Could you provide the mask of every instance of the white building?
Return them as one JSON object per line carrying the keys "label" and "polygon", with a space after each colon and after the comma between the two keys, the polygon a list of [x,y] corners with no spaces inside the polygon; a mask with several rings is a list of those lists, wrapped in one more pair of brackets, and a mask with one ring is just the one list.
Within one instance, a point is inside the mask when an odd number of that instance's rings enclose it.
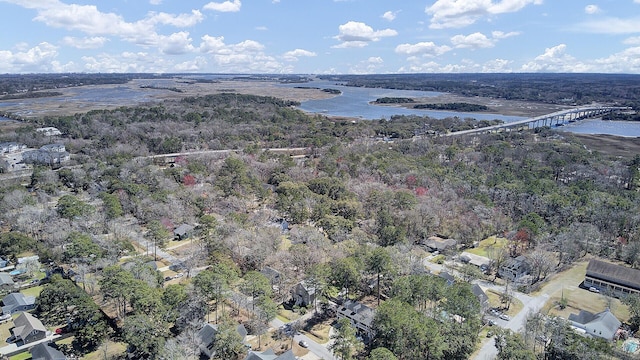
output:
{"label": "white building", "polygon": [[62,135],[62,134],[57,128],[53,127],[44,127],[40,128],[37,128],[36,131],[43,134],[45,136],[53,136]]}

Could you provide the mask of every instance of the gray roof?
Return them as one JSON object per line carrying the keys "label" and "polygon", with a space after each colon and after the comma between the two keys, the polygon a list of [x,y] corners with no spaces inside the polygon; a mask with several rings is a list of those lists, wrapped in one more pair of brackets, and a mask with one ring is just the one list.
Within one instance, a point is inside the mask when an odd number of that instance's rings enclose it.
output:
{"label": "gray roof", "polygon": [[587,266],[586,275],[595,278],[609,282],[640,290],[640,270],[630,268],[606,262],[600,260],[592,259]]}
{"label": "gray roof", "polygon": [[253,351],[250,351],[246,358],[243,360],[295,360],[296,358],[293,353],[293,350],[291,349],[280,355],[276,355],[272,349],[269,349],[261,353]]}
{"label": "gray roof", "polygon": [[39,343],[30,349],[31,357],[32,355],[32,360],[66,360],[67,358],[63,353],[58,350],[53,348],[54,347],[49,346],[45,343]]}
{"label": "gray roof", "polygon": [[367,325],[369,328],[372,324],[375,313],[374,310],[365,305],[354,301],[348,300],[343,303],[342,307],[339,308],[339,312],[347,315],[355,321],[359,323]]}
{"label": "gray roof", "polygon": [[485,292],[482,289],[479,285],[475,284],[473,284],[471,288],[472,291],[480,301],[482,303],[487,302],[489,299]]}
{"label": "gray roof", "polygon": [[12,293],[5,296],[2,300],[3,304],[2,311],[3,314],[11,314],[16,307],[23,306],[30,306],[35,304],[35,297],[31,296],[26,296],[21,293]]}
{"label": "gray roof", "polygon": [[5,285],[13,285],[14,283],[14,282],[11,275],[7,273],[1,272],[0,273],[0,286]]}
{"label": "gray roof", "polygon": [[32,331],[41,331],[46,333],[46,329],[40,320],[36,318],[32,315],[23,311],[18,317],[14,319],[14,323],[15,327],[13,331],[14,335],[19,338],[24,340]]}
{"label": "gray roof", "polygon": [[186,224],[181,224],[181,225],[174,229],[174,232],[173,230],[174,235],[183,236],[187,234],[193,230],[194,228],[193,226]]}
{"label": "gray roof", "polygon": [[457,245],[457,241],[453,239],[445,239],[435,236],[431,236],[433,237],[429,237],[425,242],[424,240],[424,245],[435,250],[439,250],[441,251],[449,248],[454,247]]}
{"label": "gray roof", "polygon": [[[612,339],[621,324],[621,322],[611,313],[609,309],[607,309],[599,313],[595,314],[585,310],[581,310],[578,314],[569,314],[568,320],[577,324],[592,328],[598,328],[605,329],[607,333],[605,334],[598,333],[596,336]],[[594,334],[588,333],[592,335]]]}
{"label": "gray roof", "polygon": [[[205,324],[202,329],[198,333],[198,337],[202,343],[200,348],[210,356],[213,356],[212,350],[216,335],[218,331],[218,324]],[[243,324],[239,324],[236,328],[237,333],[239,334],[243,342],[248,334],[248,332]]]}

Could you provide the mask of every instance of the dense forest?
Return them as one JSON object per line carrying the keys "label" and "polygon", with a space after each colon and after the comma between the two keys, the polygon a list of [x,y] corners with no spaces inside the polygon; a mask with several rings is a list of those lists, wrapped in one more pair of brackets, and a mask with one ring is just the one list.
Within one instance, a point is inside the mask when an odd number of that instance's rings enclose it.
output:
{"label": "dense forest", "polygon": [[[388,299],[380,304],[374,324],[378,336],[365,347],[358,347],[345,325],[339,332],[345,340],[335,352],[343,358],[367,358],[388,352],[400,359],[467,359],[475,349],[481,325],[479,306],[466,281],[450,287],[426,274],[414,246],[434,235],[457,239],[464,247],[496,234],[509,240],[508,253],[497,257],[535,254],[554,259],[539,277],[590,255],[623,261],[633,267],[640,267],[640,156],[623,159],[588,149],[571,135],[546,129],[455,138],[415,136],[429,130],[445,131],[478,126],[474,120],[395,116],[389,120],[347,121],[307,115],[293,108],[294,103],[273,98],[234,94],[219,94],[153,104],[38,119],[13,132],[0,133],[0,141],[16,141],[35,148],[52,140],[32,131],[37,126],[55,126],[65,134],[60,140],[72,154],[72,163],[60,169],[36,167],[27,186],[17,185],[0,187],[0,256],[11,259],[28,250],[44,259],[72,268],[86,292],[108,304],[117,321],[108,328],[95,306],[66,279],[54,277],[44,289],[36,311],[51,323],[58,321],[58,312],[70,307],[80,309],[70,321],[78,330],[88,323],[94,327],[79,334],[71,350],[80,355],[98,347],[106,336],[127,343],[133,358],[157,358],[175,353],[194,359],[198,348],[191,339],[213,304],[221,304],[221,331],[233,328],[225,317],[224,304],[240,292],[253,300],[254,313],[248,326],[253,334],[264,334],[264,324],[275,317],[275,304],[287,297],[287,288],[304,279],[315,284],[325,300],[343,290],[354,300],[368,293],[370,280],[376,279]],[[122,255],[133,255],[135,244],[163,248],[176,224],[197,224],[197,242],[184,254],[186,272],[209,265],[189,282],[163,287],[163,277],[143,265],[151,258],[135,258],[129,267],[120,266]],[[582,343],[580,348],[550,346],[548,354],[564,353],[561,358],[576,358],[587,350],[597,354],[603,344]],[[172,165],[154,162],[150,155],[197,150],[233,150],[178,157]],[[266,266],[281,270],[283,292],[273,291],[259,271]],[[232,338],[218,348],[220,358],[239,359],[246,350]],[[293,157],[262,149],[305,147],[305,157]],[[505,345],[521,346],[518,338],[505,334]],[[597,90],[581,85],[585,100]],[[278,226],[284,218],[291,228],[285,235]],[[572,84],[570,76],[564,90],[572,98]],[[67,298],[63,308],[53,299]],[[465,321],[450,321],[453,313]],[[629,83],[624,91],[637,89]]]}

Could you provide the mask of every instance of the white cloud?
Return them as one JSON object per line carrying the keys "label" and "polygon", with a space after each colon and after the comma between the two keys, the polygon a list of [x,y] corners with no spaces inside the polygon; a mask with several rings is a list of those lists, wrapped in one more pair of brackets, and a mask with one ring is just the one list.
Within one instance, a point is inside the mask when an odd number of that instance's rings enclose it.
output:
{"label": "white cloud", "polygon": [[286,71],[288,68],[284,66],[273,57],[264,53],[264,45],[258,42],[251,40],[247,40],[234,44],[225,44],[223,36],[215,37],[208,35],[204,35],[198,50],[201,52],[208,55],[213,62],[215,72],[260,72],[269,73]]}
{"label": "white cloud", "polygon": [[194,59],[177,64],[173,67],[175,72],[197,72],[206,69],[207,63],[206,58],[199,56]]}
{"label": "white cloud", "polygon": [[265,26],[258,26],[254,28],[257,30],[260,31],[268,31],[268,28]]}
{"label": "white cloud", "polygon": [[624,40],[623,43],[623,44],[630,45],[640,45],[640,36],[634,36],[636,37],[631,37]]}
{"label": "white cloud", "polygon": [[162,4],[162,0],[151,0],[148,2],[152,5],[158,5]]}
{"label": "white cloud", "polygon": [[504,59],[495,59],[489,61],[482,65],[482,73],[509,73],[513,71],[510,66],[512,63],[512,61]]}
{"label": "white cloud", "polygon": [[606,18],[590,21],[579,24],[576,27],[577,30],[594,33],[609,34],[625,34],[640,33],[640,17],[624,19],[622,18],[609,17]]}
{"label": "white cloud", "polygon": [[488,48],[494,47],[498,40],[504,39],[510,37],[519,35],[519,32],[511,32],[507,33],[500,31],[493,31],[491,34],[491,38],[479,32],[477,32],[467,35],[456,35],[451,38],[452,45],[457,48],[469,48],[473,49]]}
{"label": "white cloud", "polygon": [[176,27],[190,27],[195,25],[201,22],[205,18],[199,10],[192,10],[192,14],[181,14],[177,15],[165,13],[157,13],[151,12],[146,20],[143,21],[156,25],[154,24],[170,25]]}
{"label": "white cloud", "polygon": [[467,26],[472,24],[484,16],[499,15],[497,14],[516,12],[531,4],[537,5],[542,4],[543,0],[499,0],[494,2],[494,0],[437,0],[433,5],[429,6],[425,9],[426,13],[432,16],[431,21],[430,28],[438,29],[445,28],[458,28]]}
{"label": "white cloud", "polygon": [[162,53],[170,55],[178,55],[193,51],[194,49],[193,45],[191,44],[192,40],[189,36],[189,32],[179,32],[166,36],[161,36],[159,42],[159,48]]}
{"label": "white cloud", "polygon": [[106,37],[91,37],[77,38],[68,36],[63,38],[62,42],[64,45],[74,47],[80,49],[94,49],[102,47],[108,40]]}
{"label": "white cloud", "polygon": [[381,17],[386,20],[388,21],[392,21],[395,20],[399,11],[386,11]]}
{"label": "white cloud", "polygon": [[390,29],[379,30],[375,31],[373,28],[362,22],[349,21],[349,22],[339,26],[339,35],[333,37],[343,43],[333,47],[337,48],[362,47],[367,46],[369,42],[378,41],[384,37],[397,36],[397,31]]}
{"label": "white cloud", "polygon": [[590,4],[585,7],[584,10],[586,14],[595,14],[600,12],[602,10],[596,5]]}
{"label": "white cloud", "polygon": [[364,74],[379,73],[385,61],[380,57],[369,57],[368,59],[361,61],[354,66],[350,67],[349,73],[354,74]]}
{"label": "white cloud", "polygon": [[560,44],[550,48],[546,48],[544,53],[538,56],[532,61],[522,65],[521,70],[525,72],[578,72],[593,72],[593,67],[576,59],[572,56],[566,53],[566,44]]}
{"label": "white cloud", "polygon": [[457,48],[473,48],[473,49],[494,47],[495,45],[494,40],[490,39],[485,35],[479,32],[477,32],[466,36],[462,35],[457,35],[452,37],[451,40],[452,44]]}
{"label": "white cloud", "polygon": [[58,63],[54,61],[58,54],[56,46],[46,42],[43,42],[33,47],[26,49],[21,47],[15,52],[4,50],[0,50],[0,73],[29,72],[50,72],[58,70],[55,67]]}
{"label": "white cloud", "polygon": [[241,0],[234,0],[232,1],[225,1],[221,3],[213,2],[209,2],[208,4],[204,5],[203,9],[207,10],[211,10],[221,12],[236,12],[240,11],[241,5]]}
{"label": "white cloud", "polygon": [[597,72],[616,73],[640,73],[640,47],[631,47],[605,58],[597,59],[594,62],[597,67]]}
{"label": "white cloud", "polygon": [[439,46],[432,42],[422,42],[414,44],[407,44],[407,43],[398,45],[395,49],[395,53],[411,56],[416,55],[420,55],[429,57],[441,55],[451,50],[451,48],[445,45]]}
{"label": "white cloud", "polygon": [[291,51],[286,52],[283,56],[284,60],[289,61],[297,61],[301,57],[314,57],[318,55],[314,52],[313,52],[306,50],[300,49],[296,49]]}
{"label": "white cloud", "polygon": [[492,37],[495,39],[504,39],[506,38],[520,35],[520,32],[511,32],[505,33],[501,31],[493,31],[492,33]]}

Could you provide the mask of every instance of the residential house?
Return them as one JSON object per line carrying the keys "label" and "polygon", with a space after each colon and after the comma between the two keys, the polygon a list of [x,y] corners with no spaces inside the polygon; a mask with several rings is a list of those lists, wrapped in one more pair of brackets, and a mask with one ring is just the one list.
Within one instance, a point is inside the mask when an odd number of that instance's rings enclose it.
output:
{"label": "residential house", "polygon": [[522,283],[525,278],[529,273],[531,268],[529,264],[524,256],[517,256],[519,257],[507,259],[502,266],[498,270],[498,274],[501,278],[518,283]]}
{"label": "residential house", "polygon": [[59,164],[70,160],[70,154],[66,150],[64,144],[48,144],[43,146],[39,150],[34,150],[26,151],[22,154],[23,160],[26,163],[55,164]]}
{"label": "residential house", "polygon": [[276,355],[272,348],[262,352],[249,351],[248,356],[243,360],[295,360],[297,359],[293,353],[293,350],[291,349],[280,355]]}
{"label": "residential house", "polygon": [[482,311],[483,312],[489,308],[489,298],[480,286],[476,284],[473,284],[471,288],[471,289],[474,294],[478,299],[480,303]]}
{"label": "residential house", "polygon": [[32,342],[44,339],[47,331],[41,321],[29,313],[23,311],[18,317],[14,319],[14,327],[10,330],[15,338],[17,343],[24,345]]}
{"label": "residential house", "polygon": [[446,285],[450,286],[454,284],[456,280],[454,276],[449,273],[445,271],[443,271],[438,274],[438,276],[446,281]]}
{"label": "residential house", "polygon": [[610,341],[614,339],[615,335],[621,324],[621,322],[612,314],[608,308],[602,312],[595,314],[584,310],[580,310],[579,314],[570,314],[568,320],[576,328],[584,330],[586,335],[605,339]]}
{"label": "residential house", "polygon": [[351,324],[357,331],[359,333],[366,336],[370,339],[375,335],[372,325],[375,311],[367,306],[357,302],[348,300],[338,307],[337,314],[338,319],[346,318],[350,320]]}
{"label": "residential house", "polygon": [[279,290],[280,286],[282,283],[283,279],[282,275],[279,271],[268,266],[266,266],[259,272],[261,273],[268,278],[274,290]]}
{"label": "residential house", "polygon": [[194,229],[194,226],[186,224],[181,224],[181,225],[174,229],[173,233],[174,235],[174,239],[180,241],[178,240],[183,240],[188,238],[191,236]]}
{"label": "residential house", "polygon": [[0,289],[6,289],[13,288],[14,286],[14,282],[12,277],[9,273],[1,272],[0,273]]}
{"label": "residential house", "polygon": [[427,247],[429,251],[433,252],[438,251],[442,253],[455,248],[457,244],[457,241],[453,239],[444,239],[440,237],[436,236],[432,236],[421,242],[421,245]]}
{"label": "residential house", "polygon": [[[205,324],[202,329],[198,333],[198,338],[200,341],[200,349],[202,353],[209,358],[213,357],[215,354],[215,348],[214,350],[216,334],[218,333],[218,325],[214,324]],[[241,324],[236,327],[237,334],[238,333],[242,339],[243,344],[248,333],[244,325]]]}
{"label": "residential house", "polygon": [[34,296],[26,296],[21,293],[12,293],[5,296],[2,301],[3,304],[2,309],[2,314],[13,314],[20,311],[26,311],[31,310],[35,308],[35,300],[36,300]]}
{"label": "residential house", "polygon": [[474,254],[469,252],[462,252],[459,257],[460,261],[479,267],[481,271],[486,272],[490,269],[491,265],[491,260],[487,257],[479,255]]}
{"label": "residential house", "polygon": [[291,291],[292,296],[295,305],[305,307],[314,304],[316,294],[315,287],[311,286],[304,281],[301,281],[295,285]]}
{"label": "residential house", "polygon": [[45,136],[55,136],[62,135],[61,131],[58,129],[54,127],[41,127],[43,128],[38,128],[37,127],[36,132],[41,133]]}
{"label": "residential house", "polygon": [[624,297],[630,294],[640,294],[640,270],[633,269],[599,260],[591,259],[587,267],[584,283],[586,288],[595,287],[603,293],[616,297]]}
{"label": "residential house", "polygon": [[2,142],[4,143],[0,143],[0,154],[5,154],[18,152],[23,150],[26,149],[26,145],[17,143],[15,142]]}
{"label": "residential house", "polygon": [[65,354],[60,351],[54,348],[49,344],[42,342],[32,347],[29,351],[30,351],[32,360],[68,360]]}

